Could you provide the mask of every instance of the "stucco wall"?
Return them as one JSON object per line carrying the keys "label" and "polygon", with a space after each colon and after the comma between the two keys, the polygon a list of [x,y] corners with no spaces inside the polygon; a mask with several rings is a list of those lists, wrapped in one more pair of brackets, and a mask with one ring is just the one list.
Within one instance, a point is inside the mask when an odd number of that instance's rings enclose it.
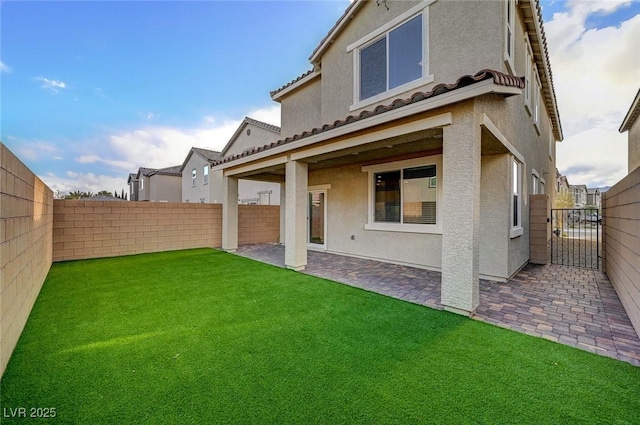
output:
{"label": "stucco wall", "polygon": [[53,192],[0,142],[0,297],[1,301],[0,318],[0,377],[4,371],[22,331],[51,265],[52,257],[53,211]]}
{"label": "stucco wall", "polygon": [[640,168],[636,168],[633,172],[603,194],[603,235],[603,269],[610,279],[636,331],[640,336],[640,213]]}
{"label": "stucco wall", "polygon": [[628,172],[630,173],[637,168],[640,167],[640,118],[638,118],[632,126],[628,133]]}
{"label": "stucco wall", "polygon": [[[56,200],[54,204],[53,225],[53,261],[59,261],[116,256],[202,247],[221,247],[222,208],[220,204],[112,202],[73,200]],[[279,234],[279,206],[239,206],[239,244],[267,242],[276,242]]]}
{"label": "stucco wall", "polygon": [[511,160],[509,155],[505,154],[483,155],[481,159],[481,185],[480,208],[480,225],[479,264],[480,274],[484,277],[501,280],[509,276],[508,251],[510,223],[510,172]]}
{"label": "stucco wall", "polygon": [[[159,174],[155,174],[150,177],[150,201],[155,202],[181,202],[182,198],[181,192],[182,190],[182,181],[181,176],[174,176]],[[200,174],[203,172],[200,169]]]}
{"label": "stucco wall", "polygon": [[[280,133],[275,132],[247,122],[237,137],[229,147],[228,150],[224,151],[224,156],[229,156],[241,153],[248,148],[260,146],[276,141],[280,138]],[[247,130],[250,130],[249,134],[247,134]]]}
{"label": "stucco wall", "polygon": [[320,78],[316,78],[281,100],[281,138],[290,136],[321,126],[321,82]]}
{"label": "stucco wall", "polygon": [[309,172],[309,186],[330,184],[331,188],[327,190],[327,233],[326,248],[328,252],[338,253],[414,265],[437,270],[441,268],[441,252],[442,234],[423,234],[365,230],[368,214],[368,174],[361,171],[361,164],[336,168]]}
{"label": "stucco wall", "polygon": [[[203,198],[205,203],[211,203],[211,189],[213,177],[210,169],[209,172],[209,183],[204,185],[203,176],[203,167],[209,162],[196,153],[193,153],[187,162],[182,172],[181,183],[181,189],[182,193],[181,202],[200,203]],[[194,186],[192,182],[192,170],[196,169],[196,185]]]}

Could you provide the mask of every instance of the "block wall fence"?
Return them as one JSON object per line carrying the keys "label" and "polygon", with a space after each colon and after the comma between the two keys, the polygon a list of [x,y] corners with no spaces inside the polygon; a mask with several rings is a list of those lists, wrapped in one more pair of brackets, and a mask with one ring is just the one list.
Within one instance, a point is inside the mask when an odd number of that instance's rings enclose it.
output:
{"label": "block wall fence", "polygon": [[52,263],[53,209],[53,192],[21,162],[10,150],[0,143],[0,376],[2,376],[23,329]]}
{"label": "block wall fence", "polygon": [[[217,248],[221,246],[222,222],[222,206],[217,204],[135,202],[75,200],[54,200],[53,236],[53,262],[62,261],[116,256],[205,247]],[[239,205],[238,218],[238,241],[240,245],[256,243],[277,242],[279,236],[280,206]]]}
{"label": "block wall fence", "polygon": [[611,281],[636,331],[640,336],[640,168],[637,168],[623,179],[603,194],[602,202],[603,214],[603,270]]}

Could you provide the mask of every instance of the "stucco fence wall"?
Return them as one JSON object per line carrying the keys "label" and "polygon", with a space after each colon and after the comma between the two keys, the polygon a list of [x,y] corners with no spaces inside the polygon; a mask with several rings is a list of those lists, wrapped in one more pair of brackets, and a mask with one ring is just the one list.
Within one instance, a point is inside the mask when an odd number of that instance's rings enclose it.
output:
{"label": "stucco fence wall", "polygon": [[[53,238],[53,262],[61,261],[107,257],[204,247],[216,248],[221,246],[222,222],[222,206],[218,204],[135,202],[71,200],[54,200]],[[239,244],[277,242],[279,236],[280,206],[239,205],[238,218],[238,232]]]}
{"label": "stucco fence wall", "polygon": [[603,194],[602,203],[604,220],[603,225],[603,270],[609,277],[636,331],[640,336],[640,168],[637,168],[614,186]]}
{"label": "stucco fence wall", "polygon": [[0,370],[0,376],[3,374],[52,263],[53,204],[53,192],[24,165],[10,150],[0,143]]}

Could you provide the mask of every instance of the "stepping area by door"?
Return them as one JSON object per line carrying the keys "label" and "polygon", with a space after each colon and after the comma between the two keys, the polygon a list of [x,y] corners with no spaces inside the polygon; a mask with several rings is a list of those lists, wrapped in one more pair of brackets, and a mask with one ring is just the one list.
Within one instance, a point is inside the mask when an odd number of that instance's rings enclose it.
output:
{"label": "stepping area by door", "polygon": [[[505,328],[546,339],[631,363],[640,367],[640,341],[612,285],[606,276],[598,270],[554,265],[540,266],[528,265],[510,281],[506,283],[484,280],[480,280],[480,304],[472,318]],[[324,278],[410,302],[438,309],[444,308],[440,302],[441,275],[437,272],[406,266],[309,250],[307,266],[304,273]],[[274,244],[242,245],[237,250],[238,255],[278,266],[284,267],[284,246]]]}

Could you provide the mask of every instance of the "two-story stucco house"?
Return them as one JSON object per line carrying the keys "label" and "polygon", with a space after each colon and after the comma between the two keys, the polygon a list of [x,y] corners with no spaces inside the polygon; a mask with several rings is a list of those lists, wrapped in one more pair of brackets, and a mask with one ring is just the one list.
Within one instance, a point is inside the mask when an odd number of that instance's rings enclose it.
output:
{"label": "two-story stucco house", "polygon": [[130,173],[128,177],[127,183],[129,187],[129,201],[138,201],[138,196],[139,184],[136,173]]}
{"label": "two-story stucco house", "polygon": [[630,173],[640,166],[640,121],[638,118],[640,115],[640,89],[639,89],[621,125],[619,129],[620,133],[628,132],[628,173]]}
{"label": "two-story stucco house", "polygon": [[587,194],[588,190],[586,185],[570,185],[570,190],[573,196],[574,200],[574,208],[584,208],[587,204]]}
{"label": "two-story stucco house", "polygon": [[131,193],[131,185],[137,183],[137,201],[166,202],[181,202],[181,180],[180,165],[157,169],[140,167],[134,179],[130,174],[129,178],[130,190]]}
{"label": "two-story stucco house", "polygon": [[[254,146],[272,142],[280,137],[280,127],[247,117],[245,117],[221,152],[193,147],[187,155],[181,167],[182,177],[182,202],[201,203],[222,203],[223,196],[222,177],[222,171],[210,171],[210,164],[223,157],[237,155]],[[245,204],[276,205],[280,204],[280,182],[257,181],[249,179],[239,181],[238,196],[238,202]]]}
{"label": "two-story stucco house", "polygon": [[192,147],[185,159],[181,167],[182,179],[181,183],[182,191],[182,202],[201,203],[215,203],[220,201],[212,197],[212,189],[214,184],[211,180],[209,171],[211,163],[221,157],[221,153],[216,151],[196,147]]}
{"label": "two-story stucco house", "polygon": [[307,266],[307,249],[319,249],[334,253],[426,268],[442,272],[441,302],[448,310],[470,315],[479,303],[479,277],[506,281],[529,261],[529,195],[544,191],[537,185],[555,179],[555,143],[563,137],[556,103],[539,4],[536,0],[459,2],[455,1],[354,1],[310,56],[311,70],[270,94],[281,106],[282,139],[215,161],[211,171],[223,173],[223,248],[231,251],[237,248],[238,220],[237,213],[238,180],[247,178],[283,182],[285,189],[282,201],[286,266],[297,271]]}

